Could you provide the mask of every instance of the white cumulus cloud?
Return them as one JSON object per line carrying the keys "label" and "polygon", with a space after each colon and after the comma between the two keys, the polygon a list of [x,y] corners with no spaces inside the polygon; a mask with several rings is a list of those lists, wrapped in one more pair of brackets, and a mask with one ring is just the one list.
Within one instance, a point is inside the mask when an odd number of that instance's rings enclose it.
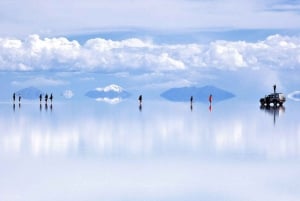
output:
{"label": "white cumulus cloud", "polygon": [[37,35],[31,35],[24,40],[8,38],[0,38],[0,70],[5,71],[89,71],[116,72],[128,72],[132,71],[151,72],[179,71],[198,70],[204,68],[213,68],[227,70],[237,70],[243,68],[249,68],[253,69],[268,68],[274,69],[279,68],[285,68],[292,69],[299,68],[300,64],[300,37],[294,37],[278,35],[273,35],[268,37],[264,40],[255,42],[237,41],[214,41],[208,44],[199,44],[195,43],[187,44],[156,44],[150,41],[133,38],[122,40],[108,40],[101,38],[91,39],[82,44],[75,40],[71,41],[66,38],[41,38]]}

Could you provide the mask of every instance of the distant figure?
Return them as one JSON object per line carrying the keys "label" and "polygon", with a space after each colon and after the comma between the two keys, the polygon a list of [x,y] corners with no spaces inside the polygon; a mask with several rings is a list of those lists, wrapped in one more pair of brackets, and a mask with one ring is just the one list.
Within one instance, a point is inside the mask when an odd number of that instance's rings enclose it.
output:
{"label": "distant figure", "polygon": [[276,92],[276,85],[277,84],[273,85],[274,95]]}
{"label": "distant figure", "polygon": [[190,99],[190,108],[192,112],[193,109],[193,96],[191,96]]}
{"label": "distant figure", "polygon": [[15,103],[16,96],[14,92],[13,95],[13,103]]}
{"label": "distant figure", "polygon": [[51,102],[52,105],[52,103],[53,97],[52,92],[49,98]]}
{"label": "distant figure", "polygon": [[211,105],[212,101],[212,94],[210,94],[209,97],[209,102]]}
{"label": "distant figure", "polygon": [[45,97],[45,104],[47,104],[48,98],[48,94],[46,94]]}
{"label": "distant figure", "polygon": [[19,105],[21,101],[21,95],[19,95]]}
{"label": "distant figure", "polygon": [[139,102],[139,111],[142,111],[142,96],[141,94],[138,98]]}
{"label": "distant figure", "polygon": [[213,98],[211,93],[209,96],[209,111],[212,112],[212,102]]}
{"label": "distant figure", "polygon": [[39,95],[40,103],[42,102],[42,94]]}

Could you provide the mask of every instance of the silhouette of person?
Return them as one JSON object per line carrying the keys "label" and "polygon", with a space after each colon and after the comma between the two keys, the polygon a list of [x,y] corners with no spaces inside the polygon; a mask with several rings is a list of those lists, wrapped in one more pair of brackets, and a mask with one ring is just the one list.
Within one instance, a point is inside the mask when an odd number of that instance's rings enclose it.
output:
{"label": "silhouette of person", "polygon": [[19,105],[21,101],[21,95],[19,95]]}
{"label": "silhouette of person", "polygon": [[16,96],[14,92],[13,95],[13,102],[15,103]]}
{"label": "silhouette of person", "polygon": [[49,98],[51,102],[52,105],[52,103],[53,97],[52,92]]}
{"label": "silhouette of person", "polygon": [[276,92],[276,84],[273,85],[274,95]]}
{"label": "silhouette of person", "polygon": [[193,96],[191,96],[190,99],[190,108],[192,112],[193,109]]}
{"label": "silhouette of person", "polygon": [[141,106],[142,102],[142,95],[140,95],[138,99]]}
{"label": "silhouette of person", "polygon": [[212,94],[210,94],[209,97],[209,102],[211,105],[212,101]]}
{"label": "silhouette of person", "polygon": [[39,95],[40,103],[42,102],[42,94]]}
{"label": "silhouette of person", "polygon": [[46,94],[45,97],[45,104],[47,104],[48,98],[48,94]]}

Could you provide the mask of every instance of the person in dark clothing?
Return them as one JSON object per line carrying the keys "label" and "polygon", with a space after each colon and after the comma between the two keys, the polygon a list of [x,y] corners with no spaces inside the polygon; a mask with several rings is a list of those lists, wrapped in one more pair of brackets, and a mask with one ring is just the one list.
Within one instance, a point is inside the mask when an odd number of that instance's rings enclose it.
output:
{"label": "person in dark clothing", "polygon": [[49,98],[51,102],[52,105],[52,103],[53,97],[52,92]]}
{"label": "person in dark clothing", "polygon": [[39,95],[40,103],[42,102],[42,94]]}
{"label": "person in dark clothing", "polygon": [[47,104],[48,98],[48,94],[46,94],[45,97],[45,104]]}
{"label": "person in dark clothing", "polygon": [[13,95],[13,102],[15,103],[16,96],[14,92]]}
{"label": "person in dark clothing", "polygon": [[273,85],[273,88],[275,94],[276,92],[276,85],[277,84]]}
{"label": "person in dark clothing", "polygon": [[142,95],[140,95],[138,99],[141,106],[142,102]]}
{"label": "person in dark clothing", "polygon": [[21,101],[21,95],[19,95],[19,105]]}

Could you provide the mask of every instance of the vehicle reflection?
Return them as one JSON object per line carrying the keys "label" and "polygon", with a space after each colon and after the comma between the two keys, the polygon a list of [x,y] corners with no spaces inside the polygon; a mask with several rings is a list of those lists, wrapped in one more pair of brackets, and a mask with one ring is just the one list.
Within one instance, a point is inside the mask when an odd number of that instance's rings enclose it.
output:
{"label": "vehicle reflection", "polygon": [[273,122],[275,126],[276,122],[277,117],[278,117],[285,112],[285,107],[283,106],[275,106],[265,105],[261,105],[260,108],[263,112],[264,111],[269,114],[273,116]]}

